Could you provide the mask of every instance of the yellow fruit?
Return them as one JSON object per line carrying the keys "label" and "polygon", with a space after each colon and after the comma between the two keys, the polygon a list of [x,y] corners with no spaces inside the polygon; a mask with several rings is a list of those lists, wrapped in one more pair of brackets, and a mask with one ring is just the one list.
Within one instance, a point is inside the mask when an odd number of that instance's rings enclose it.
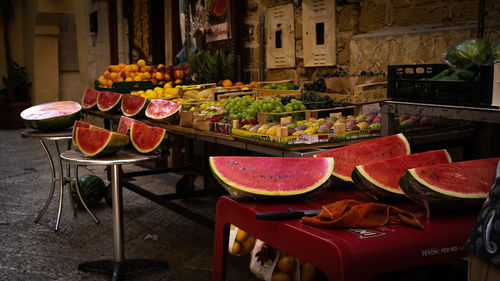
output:
{"label": "yellow fruit", "polygon": [[231,253],[237,255],[239,255],[241,250],[241,245],[238,241],[234,241],[233,246],[231,250]]}
{"label": "yellow fruit", "polygon": [[265,134],[268,129],[269,129],[269,125],[265,124],[266,125],[262,125],[257,131],[257,133],[260,133]]}
{"label": "yellow fruit", "polygon": [[163,73],[159,72],[156,72],[153,77],[158,80],[163,80],[164,76]]}
{"label": "yellow fruit", "polygon": [[250,236],[245,240],[246,241],[242,243],[241,248],[241,255],[245,255],[251,253],[249,252],[253,249],[255,242],[255,238],[251,236]]}
{"label": "yellow fruit", "polygon": [[316,134],[317,130],[317,128],[311,127],[307,129],[306,128],[305,133]]}
{"label": "yellow fruit", "polygon": [[293,280],[291,275],[287,273],[283,272],[273,272],[271,279],[271,281],[291,281]]}
{"label": "yellow fruit", "polygon": [[110,88],[112,87],[113,83],[113,81],[112,80],[108,80],[106,83],[106,86]]}
{"label": "yellow fruit", "polygon": [[235,238],[237,241],[242,242],[246,241],[246,240],[248,237],[250,235],[241,229],[238,229],[238,231]]}
{"label": "yellow fruit", "polygon": [[133,82],[134,81],[132,77],[127,77],[125,80],[125,82]]}
{"label": "yellow fruit", "polygon": [[144,72],[143,75],[144,75],[144,79],[146,80],[150,80],[151,78],[151,74],[148,72]]}
{"label": "yellow fruit", "polygon": [[284,272],[292,272],[295,270],[296,264],[296,258],[289,255],[284,255],[280,257],[277,263],[277,267],[279,271]]}
{"label": "yellow fruit", "polygon": [[116,72],[112,72],[110,75],[110,79],[113,81],[116,81],[119,76],[120,75]]}
{"label": "yellow fruit", "polygon": [[115,82],[124,82],[124,79],[122,77],[118,77]]}
{"label": "yellow fruit", "polygon": [[248,130],[253,127],[252,125],[248,124],[241,127],[243,128],[240,129],[247,130]]}
{"label": "yellow fruit", "polygon": [[128,72],[134,71],[132,65],[126,65],[124,68],[125,71]]}
{"label": "yellow fruit", "polygon": [[108,80],[103,77],[105,76],[100,76],[98,79],[98,83],[101,85],[106,85],[106,81]]}
{"label": "yellow fruit", "polygon": [[106,70],[103,75],[105,77],[103,78],[110,79],[111,75],[111,73],[107,70]]}
{"label": "yellow fruit", "polygon": [[172,84],[173,83],[169,82],[167,83],[162,87],[167,88],[172,88]]}
{"label": "yellow fruit", "polygon": [[146,61],[142,59],[141,59],[137,61],[137,66],[140,67],[146,66]]}
{"label": "yellow fruit", "polygon": [[295,132],[291,135],[294,136],[299,136],[297,135],[301,134],[306,132],[304,130],[300,130]]}
{"label": "yellow fruit", "polygon": [[301,274],[300,279],[302,281],[311,281],[315,280],[315,279],[317,272],[316,268],[312,265],[306,262],[305,261],[302,265],[300,273]]}
{"label": "yellow fruit", "polygon": [[138,75],[134,77],[134,81],[138,81],[136,82],[142,81],[142,78]]}
{"label": "yellow fruit", "polygon": [[120,69],[124,69],[126,65],[123,63],[121,63],[118,65]]}
{"label": "yellow fruit", "polygon": [[139,68],[137,64],[133,64],[131,65],[132,71],[138,72],[136,71],[139,71]]}

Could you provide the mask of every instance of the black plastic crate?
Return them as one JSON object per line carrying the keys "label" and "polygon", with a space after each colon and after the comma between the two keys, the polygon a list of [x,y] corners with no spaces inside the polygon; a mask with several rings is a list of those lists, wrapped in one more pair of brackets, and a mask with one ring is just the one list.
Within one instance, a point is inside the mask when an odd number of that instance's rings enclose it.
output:
{"label": "black plastic crate", "polygon": [[107,91],[119,93],[131,93],[132,91],[136,91],[152,89],[159,86],[163,87],[163,85],[153,85],[151,81],[145,81],[123,82],[114,82],[112,88],[108,88],[100,87],[98,81],[95,81],[94,85],[95,89],[96,90],[103,91]]}
{"label": "black plastic crate", "polygon": [[476,79],[472,82],[438,81],[422,80],[424,78],[431,78],[449,67],[445,64],[423,64],[419,65],[400,65],[388,66],[388,89],[387,96],[393,100],[424,103],[441,104],[482,107],[490,107],[492,96],[493,66],[481,66],[476,74]]}

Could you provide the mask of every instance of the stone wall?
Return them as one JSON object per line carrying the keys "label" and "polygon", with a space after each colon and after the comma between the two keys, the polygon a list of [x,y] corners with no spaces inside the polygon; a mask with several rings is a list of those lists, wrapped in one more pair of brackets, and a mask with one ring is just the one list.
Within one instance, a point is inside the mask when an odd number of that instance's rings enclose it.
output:
{"label": "stone wall", "polygon": [[[337,67],[348,68],[351,73],[358,73],[362,70],[369,71],[386,71],[389,64],[442,63],[442,53],[452,45],[464,39],[476,36],[478,7],[478,1],[426,0],[347,0],[336,1],[337,45],[337,65],[332,67],[305,68],[303,63],[302,32],[302,16],[301,1],[294,1],[296,41],[296,68],[265,70],[265,80],[295,79],[296,83],[314,79],[317,75]],[[259,68],[261,61],[259,53],[260,37],[259,15],[268,7],[291,2],[285,1],[247,0],[244,6],[244,32],[245,62],[244,77],[245,81],[259,80]],[[500,1],[486,1],[486,22],[485,37],[495,44],[500,43]]]}

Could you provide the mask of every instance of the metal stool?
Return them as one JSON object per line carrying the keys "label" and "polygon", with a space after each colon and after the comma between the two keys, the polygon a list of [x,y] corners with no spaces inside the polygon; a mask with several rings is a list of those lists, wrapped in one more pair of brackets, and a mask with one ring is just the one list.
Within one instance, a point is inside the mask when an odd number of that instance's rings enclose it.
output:
{"label": "metal stool", "polygon": [[[58,231],[62,214],[63,196],[63,188],[65,184],[75,180],[76,184],[76,189],[82,204],[86,210],[91,216],[96,223],[100,223],[97,218],[90,210],[82,199],[77,181],[77,174],[75,178],[70,178],[70,164],[67,165],[67,178],[64,175],[61,158],[59,157],[60,151],[58,141],[62,140],[66,140],[68,149],[71,147],[72,131],[68,130],[53,132],[48,132],[29,129],[20,133],[23,138],[38,138],[47,156],[51,168],[52,176],[50,192],[44,206],[37,217],[34,222],[38,223],[50,204],[54,193],[56,181],[59,181],[60,185],[59,202],[56,224],[54,230]],[[59,176],[57,178],[53,159],[50,152],[45,142],[43,141],[54,141],[56,149],[59,168]],[[71,203],[75,217],[76,215],[76,211],[72,203]]]}
{"label": "metal stool", "polygon": [[122,164],[132,164],[153,159],[155,155],[141,155],[124,151],[119,151],[118,153],[108,157],[94,158],[88,158],[78,151],[69,150],[64,152],[60,155],[61,159],[74,164],[75,176],[79,165],[100,165],[111,166],[111,190],[112,204],[113,226],[114,260],[100,260],[87,262],[79,264],[78,269],[84,271],[109,274],[113,276],[113,280],[122,280],[124,275],[130,273],[138,273],[150,270],[156,270],[169,267],[166,262],[149,260],[150,259],[125,259],[124,248],[123,217],[122,211],[123,207],[122,192],[122,186],[120,182],[120,170]]}

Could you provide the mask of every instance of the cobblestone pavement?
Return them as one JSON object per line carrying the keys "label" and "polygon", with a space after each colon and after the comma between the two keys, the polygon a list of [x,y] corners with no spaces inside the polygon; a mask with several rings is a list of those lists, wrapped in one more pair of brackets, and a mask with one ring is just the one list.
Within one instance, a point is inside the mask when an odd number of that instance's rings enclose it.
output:
{"label": "cobblestone pavement", "polygon": [[[103,201],[92,209],[102,224],[95,224],[86,212],[80,209],[74,217],[69,197],[69,185],[65,186],[63,212],[59,232],[54,232],[59,192],[56,190],[51,204],[38,224],[33,223],[43,206],[50,190],[51,173],[49,163],[43,150],[37,139],[21,139],[21,130],[0,130],[0,280],[110,280],[109,276],[96,273],[87,273],[77,270],[77,264],[88,261],[113,258],[112,227],[111,208]],[[126,258],[145,258],[169,262],[169,268],[161,271],[127,276],[126,280],[164,280],[195,281],[211,279],[213,250],[213,231],[130,191],[123,189],[123,205],[125,248]],[[180,176],[175,174],[164,174],[137,178],[136,184],[158,194],[174,192],[176,183]],[[249,257],[230,257],[228,263],[228,280],[257,280],[248,269]],[[215,220],[215,211],[216,197],[205,197],[201,199],[175,200],[180,204]],[[97,174],[108,184],[102,166],[89,166],[80,168],[79,174]],[[133,165],[123,165],[125,171],[143,169]],[[49,142],[49,149],[55,152],[55,146]],[[198,190],[202,184],[197,180],[196,185]]]}

